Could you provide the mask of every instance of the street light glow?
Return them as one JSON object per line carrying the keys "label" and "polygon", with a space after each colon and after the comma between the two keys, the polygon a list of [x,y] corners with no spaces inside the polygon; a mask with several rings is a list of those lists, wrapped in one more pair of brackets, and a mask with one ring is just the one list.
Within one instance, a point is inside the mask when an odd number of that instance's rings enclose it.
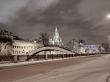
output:
{"label": "street light glow", "polygon": [[110,14],[109,14],[105,17],[108,19],[110,19]]}

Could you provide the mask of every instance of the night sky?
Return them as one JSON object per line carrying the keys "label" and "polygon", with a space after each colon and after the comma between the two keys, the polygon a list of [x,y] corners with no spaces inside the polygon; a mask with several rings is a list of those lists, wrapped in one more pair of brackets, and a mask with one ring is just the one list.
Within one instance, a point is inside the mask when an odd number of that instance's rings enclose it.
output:
{"label": "night sky", "polygon": [[37,37],[38,37],[39,33],[42,32],[47,32],[51,34],[53,33],[56,26],[57,26],[59,31],[60,35],[65,43],[72,39],[82,39],[89,43],[96,43],[105,42],[109,42],[110,38],[110,18],[108,17],[109,18],[105,17],[110,14],[110,0],[0,0],[0,22],[1,22],[7,25],[7,27],[5,28],[0,28],[2,29],[6,29],[16,34],[25,39],[33,39]]}

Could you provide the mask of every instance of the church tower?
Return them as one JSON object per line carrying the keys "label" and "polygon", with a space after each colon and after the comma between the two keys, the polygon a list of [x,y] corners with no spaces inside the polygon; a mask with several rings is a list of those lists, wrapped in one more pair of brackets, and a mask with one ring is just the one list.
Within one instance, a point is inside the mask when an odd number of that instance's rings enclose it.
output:
{"label": "church tower", "polygon": [[58,32],[58,28],[56,26],[55,31],[52,38],[50,40],[50,44],[52,45],[59,46],[63,46],[63,43],[61,38]]}

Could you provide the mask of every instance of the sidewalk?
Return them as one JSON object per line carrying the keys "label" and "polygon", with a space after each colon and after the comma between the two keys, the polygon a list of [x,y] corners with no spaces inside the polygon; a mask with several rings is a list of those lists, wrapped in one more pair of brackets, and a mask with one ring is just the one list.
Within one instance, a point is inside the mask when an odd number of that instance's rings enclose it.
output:
{"label": "sidewalk", "polygon": [[53,61],[63,60],[67,59],[71,59],[83,57],[88,57],[86,56],[78,56],[76,57],[72,57],[64,58],[52,59],[44,60],[32,61],[28,61],[22,62],[12,63],[0,64],[0,68],[10,67],[17,66],[26,65],[30,64],[41,63]]}

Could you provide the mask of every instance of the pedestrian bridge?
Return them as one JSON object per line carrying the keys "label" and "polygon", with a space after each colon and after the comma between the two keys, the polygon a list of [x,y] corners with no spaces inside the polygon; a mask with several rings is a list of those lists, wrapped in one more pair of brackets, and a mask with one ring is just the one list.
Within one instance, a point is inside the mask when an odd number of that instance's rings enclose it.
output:
{"label": "pedestrian bridge", "polygon": [[27,61],[31,59],[32,57],[33,59],[33,56],[43,51],[58,51],[62,52],[66,54],[76,54],[68,50],[58,47],[43,47],[38,49],[37,49],[27,54],[30,56],[25,60]]}

